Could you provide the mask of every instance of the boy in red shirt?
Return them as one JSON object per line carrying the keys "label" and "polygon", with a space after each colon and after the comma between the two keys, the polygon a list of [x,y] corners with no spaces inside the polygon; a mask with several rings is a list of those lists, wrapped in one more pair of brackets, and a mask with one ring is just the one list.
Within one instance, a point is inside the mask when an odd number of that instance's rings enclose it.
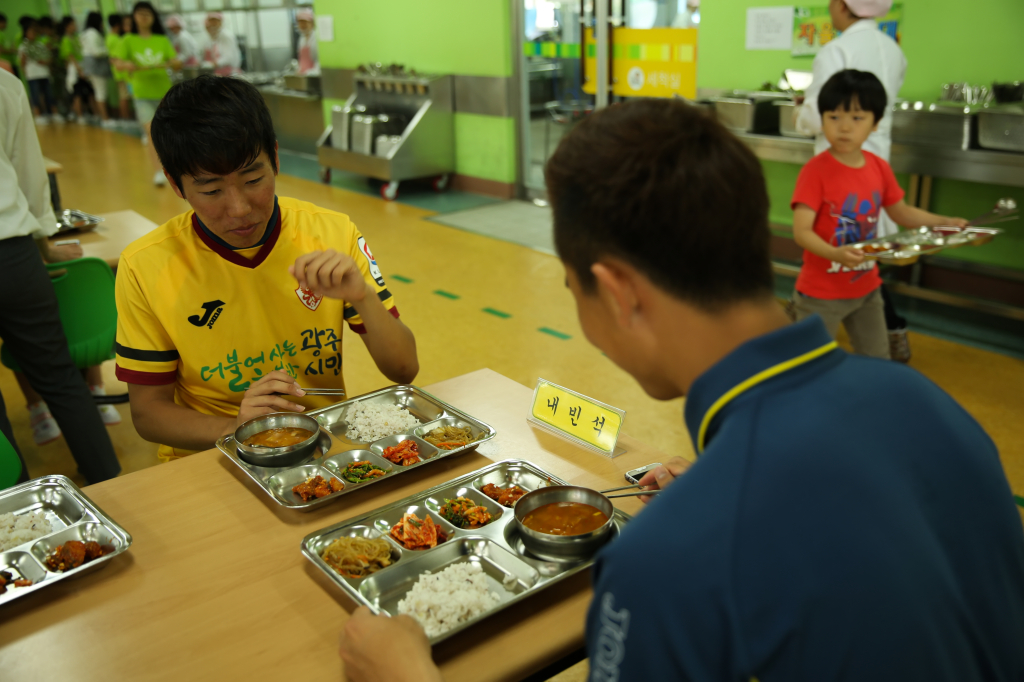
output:
{"label": "boy in red shirt", "polygon": [[890,354],[877,263],[851,244],[874,238],[881,209],[897,224],[906,227],[948,225],[965,226],[966,219],[941,216],[908,205],[888,163],[861,147],[878,125],[887,107],[887,96],[883,86],[873,73],[854,70],[837,71],[821,89],[818,100],[824,134],[831,147],[808,162],[799,175],[791,206],[794,211],[793,238],[805,251],[793,298],[798,321],[817,313],[834,339],[842,322],[856,353],[889,360]]}

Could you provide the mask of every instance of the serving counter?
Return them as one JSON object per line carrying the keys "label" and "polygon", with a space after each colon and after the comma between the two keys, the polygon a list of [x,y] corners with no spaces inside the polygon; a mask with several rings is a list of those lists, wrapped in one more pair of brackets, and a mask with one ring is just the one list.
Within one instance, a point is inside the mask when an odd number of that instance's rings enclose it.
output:
{"label": "serving counter", "polygon": [[[526,459],[571,483],[600,489],[623,485],[623,472],[665,458],[663,454],[623,434],[619,441],[626,453],[609,460],[529,426],[526,419],[533,391],[487,369],[425,387],[429,392],[495,427],[498,436],[479,451],[456,455],[356,492],[306,514],[279,507],[216,449],[85,488],[84,493],[135,537],[131,549],[95,573],[60,583],[11,603],[0,614],[0,669],[5,679],[129,680],[148,675],[187,679],[344,679],[336,641],[355,604],[300,554],[300,542],[308,533],[367,512],[501,459]],[[446,680],[519,680],[583,646],[584,618],[591,596],[588,570],[499,613],[433,648]],[[627,497],[618,508],[635,515],[643,505]],[[380,642],[380,656],[402,655],[386,642]]]}
{"label": "serving counter", "polygon": [[286,150],[315,155],[317,151],[317,141],[323,130],[324,122],[321,95],[289,89],[276,85],[264,85],[258,87],[269,109],[279,145]]}

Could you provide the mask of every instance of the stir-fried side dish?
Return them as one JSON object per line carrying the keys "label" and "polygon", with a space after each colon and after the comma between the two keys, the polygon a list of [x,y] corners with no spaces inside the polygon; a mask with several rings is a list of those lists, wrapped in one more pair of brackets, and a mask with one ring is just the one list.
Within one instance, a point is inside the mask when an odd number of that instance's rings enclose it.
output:
{"label": "stir-fried side dish", "polygon": [[314,433],[310,430],[299,428],[275,428],[258,433],[243,441],[244,445],[262,447],[286,447],[299,444],[311,437]]}
{"label": "stir-fried side dish", "polygon": [[444,504],[439,511],[440,516],[458,528],[467,529],[481,528],[492,520],[491,514],[485,507],[479,506],[471,499],[464,497],[458,497],[454,499],[446,499]]}
{"label": "stir-fried side dish", "polygon": [[440,449],[447,450],[455,449],[463,446],[473,441],[472,431],[470,427],[441,426],[434,429],[424,436],[423,439]]}
{"label": "stir-fried side dish", "polygon": [[368,461],[358,461],[348,464],[342,472],[342,477],[351,482],[358,483],[382,477],[386,475],[385,471],[377,467]]}
{"label": "stir-fried side dish", "polygon": [[517,485],[513,485],[508,488],[502,488],[494,484],[486,484],[480,489],[483,493],[503,506],[511,508],[523,496],[527,492]]}
{"label": "stir-fried side dish", "polygon": [[8,587],[25,587],[30,586],[34,583],[31,580],[15,578],[13,574],[8,571],[0,571],[0,594],[3,594],[7,591]]}
{"label": "stir-fried side dish", "polygon": [[407,466],[421,461],[417,444],[412,440],[404,440],[394,446],[384,449],[383,453],[383,457],[392,462],[401,466]]}
{"label": "stir-fried side dish", "polygon": [[343,491],[344,485],[339,479],[332,477],[327,481],[320,474],[307,479],[305,482],[295,485],[291,490],[305,502],[315,498],[320,498],[325,497],[335,492]]}
{"label": "stir-fried side dish", "polygon": [[57,547],[53,553],[45,561],[47,567],[53,571],[61,572],[79,567],[83,564],[115,551],[113,547],[103,546],[93,541],[83,542],[72,539]]}
{"label": "stir-fried side dish", "polygon": [[540,506],[527,514],[522,521],[523,525],[538,532],[554,535],[566,536],[583,534],[596,530],[605,524],[609,517],[594,506],[575,502],[556,502]]}
{"label": "stir-fried side dish", "polygon": [[404,547],[411,550],[432,548],[448,539],[446,534],[433,521],[429,514],[421,521],[415,513],[406,513],[399,522],[391,528],[390,535]]}
{"label": "stir-fried side dish", "polygon": [[363,578],[381,569],[391,565],[391,545],[382,538],[370,539],[358,537],[342,537],[333,541],[322,553],[322,559],[341,575],[351,578]]}

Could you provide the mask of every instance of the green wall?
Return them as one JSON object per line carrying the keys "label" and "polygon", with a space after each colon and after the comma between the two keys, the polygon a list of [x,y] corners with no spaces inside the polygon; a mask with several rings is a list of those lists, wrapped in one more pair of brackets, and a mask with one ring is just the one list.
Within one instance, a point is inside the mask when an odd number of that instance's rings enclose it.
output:
{"label": "green wall", "polygon": [[[512,76],[512,51],[510,43],[510,0],[314,0],[317,15],[334,16],[334,41],[319,43],[321,66],[325,68],[354,68],[366,62],[396,62],[421,72],[460,75],[506,77]],[[515,182],[516,141],[514,119],[510,118],[457,113],[455,123],[457,173],[508,183]],[[338,101],[325,100],[325,116]]]}
{"label": "green wall", "polygon": [[[1024,3],[1020,0],[989,0],[966,3],[961,0],[896,0],[904,5],[902,45],[909,64],[901,96],[907,99],[937,100],[943,82],[964,81],[980,84],[1024,78],[1024,44],[1020,32],[1024,24]],[[771,4],[760,0],[714,0],[703,4],[698,61],[698,87],[754,89],[767,80],[776,81],[785,68],[811,69],[812,57],[793,57],[783,51],[745,51],[746,9]],[[1024,188],[1003,187],[935,178],[930,209],[941,214],[972,217],[988,210],[1000,196],[1012,196],[1024,201]],[[1024,270],[1024,230],[1011,223],[1008,230],[993,242],[981,247],[954,249],[942,253],[946,257]],[[773,222],[791,225],[791,214],[788,206],[799,168],[789,164],[763,162],[772,202],[771,215]],[[822,7],[828,3],[822,0],[808,4]]]}

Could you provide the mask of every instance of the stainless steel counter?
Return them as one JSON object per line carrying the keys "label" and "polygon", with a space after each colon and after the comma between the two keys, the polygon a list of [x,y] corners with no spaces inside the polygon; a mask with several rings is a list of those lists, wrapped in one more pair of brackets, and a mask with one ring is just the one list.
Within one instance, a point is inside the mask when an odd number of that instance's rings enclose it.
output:
{"label": "stainless steel counter", "polygon": [[269,85],[258,87],[270,111],[279,144],[282,149],[315,155],[317,151],[317,141],[324,128],[324,119],[321,96],[283,88],[277,86]]}
{"label": "stainless steel counter", "polygon": [[[981,183],[1024,187],[1024,154],[977,149],[963,150],[957,149],[893,144],[891,163],[893,171]],[[802,165],[813,157],[814,140],[769,135],[736,133],[761,159]]]}

